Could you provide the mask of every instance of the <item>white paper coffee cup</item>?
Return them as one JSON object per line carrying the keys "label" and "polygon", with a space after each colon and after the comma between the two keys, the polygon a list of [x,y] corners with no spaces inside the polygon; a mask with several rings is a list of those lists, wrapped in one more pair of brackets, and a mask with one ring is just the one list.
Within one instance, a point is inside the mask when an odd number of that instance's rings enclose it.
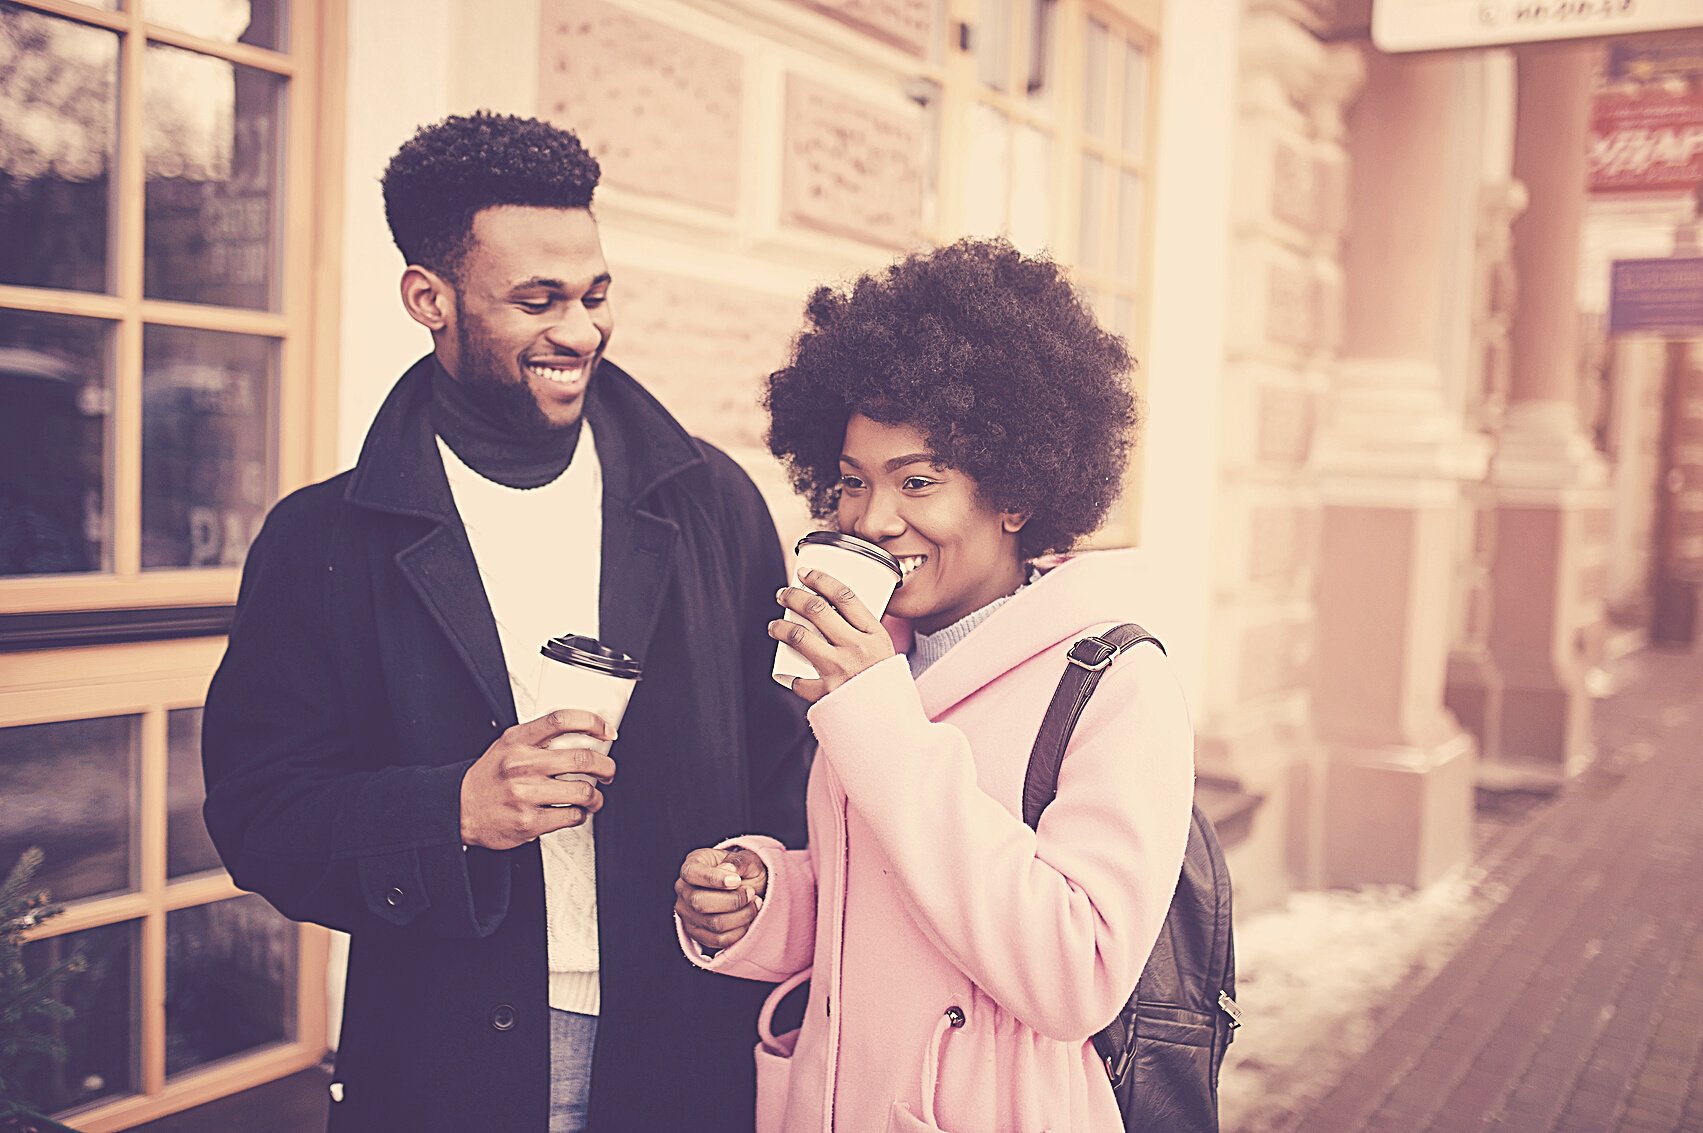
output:
{"label": "white paper coffee cup", "polygon": [[[893,593],[902,582],[903,573],[897,559],[879,546],[857,537],[838,532],[814,531],[805,535],[796,546],[797,558],[793,585],[806,589],[798,578],[806,570],[818,570],[849,586],[871,613],[878,618],[882,615]],[[776,681],[789,687],[796,678],[815,678],[819,675],[810,662],[785,642],[778,642],[772,676]],[[789,609],[784,612],[785,620],[808,626],[808,622]]]}
{"label": "white paper coffee cup", "polygon": [[[541,649],[545,661],[537,701],[544,710],[577,709],[592,712],[604,719],[612,731],[618,728],[642,671],[639,661],[588,636],[568,635],[551,639]],[[589,748],[608,753],[611,742],[581,733],[566,733],[549,740],[544,746],[551,749]],[[595,781],[592,776],[580,773],[562,773],[555,779]]]}

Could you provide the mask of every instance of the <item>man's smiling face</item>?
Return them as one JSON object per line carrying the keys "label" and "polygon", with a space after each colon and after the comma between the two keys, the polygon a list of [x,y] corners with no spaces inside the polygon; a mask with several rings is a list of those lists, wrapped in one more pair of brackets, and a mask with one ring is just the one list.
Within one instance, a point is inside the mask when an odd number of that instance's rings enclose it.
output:
{"label": "man's smiling face", "polygon": [[512,424],[519,433],[571,427],[581,418],[590,381],[614,328],[608,297],[610,278],[595,222],[588,210],[499,205],[479,212],[473,222],[469,246],[456,275],[454,313],[438,351],[446,368],[496,419]]}

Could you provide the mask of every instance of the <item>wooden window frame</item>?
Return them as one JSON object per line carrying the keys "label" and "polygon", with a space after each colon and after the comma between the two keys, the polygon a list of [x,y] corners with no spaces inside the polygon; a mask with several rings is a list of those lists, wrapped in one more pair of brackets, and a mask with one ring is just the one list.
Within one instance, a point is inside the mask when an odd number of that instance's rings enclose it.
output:
{"label": "wooden window frame", "polygon": [[[223,44],[145,21],[145,1],[127,0],[122,10],[108,11],[67,0],[10,0],[19,7],[119,34],[117,136],[110,249],[111,291],[103,294],[0,283],[0,307],[28,313],[96,318],[111,325],[113,408],[107,508],[111,524],[110,571],[0,577],[0,611],[19,613],[227,604],[235,601],[240,568],[141,569],[143,331],[148,324],[239,333],[278,341],[277,490],[280,496],[330,470],[334,458],[337,285],[337,236],[341,215],[342,97],[346,0],[292,0],[286,53],[240,44]],[[279,304],[276,312],[144,298],[144,215],[146,184],[143,141],[143,54],[150,43],[180,48],[280,76],[289,82],[277,217]]]}
{"label": "wooden window frame", "polygon": [[224,648],[221,638],[204,639],[39,651],[9,658],[7,684],[0,688],[0,728],[134,714],[140,717],[135,824],[130,833],[135,886],[126,892],[66,902],[66,912],[27,934],[29,943],[115,924],[138,923],[139,935],[135,958],[136,1092],[71,1111],[67,1118],[85,1133],[109,1133],[210,1101],[318,1064],[326,1049],[328,1020],[325,981],[330,933],[312,924],[297,924],[293,1039],[226,1058],[166,1079],[167,915],[178,910],[243,896],[223,869],[168,879],[168,712],[201,706],[208,682]]}
{"label": "wooden window frame", "polygon": [[[957,48],[955,28],[966,25],[975,36],[979,0],[948,0],[946,60],[941,78],[943,119],[937,240],[950,240],[966,232],[965,187],[969,176],[968,137],[974,105],[992,105],[1015,126],[1033,126],[1046,132],[1055,145],[1049,184],[1051,252],[1086,292],[1109,296],[1097,310],[1104,325],[1110,326],[1112,295],[1130,299],[1132,315],[1125,337],[1137,362],[1148,354],[1153,255],[1155,179],[1162,37],[1162,0],[1053,0],[1053,62],[1057,75],[1051,108],[1039,114],[1020,93],[993,90],[979,80],[975,53]],[[1108,122],[1105,143],[1087,134],[1081,77],[1084,70],[1084,40],[1090,18],[1104,24],[1117,39],[1139,42],[1147,56],[1145,103],[1147,120],[1142,152],[1131,161],[1121,147],[1121,115]],[[1113,167],[1135,169],[1145,182],[1136,227],[1141,243],[1134,278],[1119,277],[1114,262],[1104,271],[1081,267],[1081,156],[1091,152]],[[1094,547],[1129,546],[1140,543],[1141,461],[1132,458],[1122,498],[1104,527],[1087,542]],[[1026,37],[1010,36],[1010,74],[1021,75],[1027,63],[1022,50]],[[1111,195],[1102,201],[1102,231],[1116,232],[1116,201]],[[1138,394],[1146,392],[1147,376],[1138,366],[1132,379]],[[1121,60],[1107,78],[1114,90],[1121,89]]]}

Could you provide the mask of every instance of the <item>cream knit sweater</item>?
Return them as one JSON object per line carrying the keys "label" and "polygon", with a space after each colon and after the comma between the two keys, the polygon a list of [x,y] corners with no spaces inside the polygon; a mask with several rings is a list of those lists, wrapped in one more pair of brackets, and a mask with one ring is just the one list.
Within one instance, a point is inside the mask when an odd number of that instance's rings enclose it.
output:
{"label": "cream knit sweater", "polygon": [[[439,447],[456,506],[465,527],[497,627],[518,719],[525,722],[563,705],[538,704],[537,695],[545,661],[539,649],[549,638],[566,634],[597,635],[601,549],[601,469],[589,423],[584,423],[570,466],[554,480],[537,488],[515,489],[485,478],[462,462],[440,437]],[[550,1007],[585,1014],[599,1014],[600,990],[593,820],[547,835],[540,839],[545,882]]]}

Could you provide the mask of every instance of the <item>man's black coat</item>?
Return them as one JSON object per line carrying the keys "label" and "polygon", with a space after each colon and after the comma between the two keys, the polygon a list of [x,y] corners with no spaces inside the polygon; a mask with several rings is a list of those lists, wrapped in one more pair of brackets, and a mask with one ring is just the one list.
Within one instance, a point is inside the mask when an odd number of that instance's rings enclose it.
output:
{"label": "man's black coat", "polygon": [[[233,878],[292,917],[346,930],[353,936],[330,1129],[340,1131],[545,1130],[548,1086],[547,971],[542,869],[536,842],[503,853],[460,845],[459,790],[464,771],[516,717],[498,637],[428,421],[431,358],[413,366],[390,392],[353,470],[295,493],[274,508],[248,557],[229,646],[206,700],[204,735],[208,827]],[[612,752],[619,771],[595,823],[602,991],[590,1117],[594,1131],[740,1130],[752,1128],[754,1014],[766,986],[700,972],[680,956],[671,915],[672,885],[684,852],[743,832],[773,832],[801,846],[807,734],[798,700],[768,677],[773,647],[763,633],[784,575],[779,543],[764,501],[744,473],[720,451],[690,437],[634,380],[606,362],[594,378],[588,409],[604,471],[599,637],[641,659],[645,668]],[[539,539],[540,553],[573,554],[573,531]]]}

